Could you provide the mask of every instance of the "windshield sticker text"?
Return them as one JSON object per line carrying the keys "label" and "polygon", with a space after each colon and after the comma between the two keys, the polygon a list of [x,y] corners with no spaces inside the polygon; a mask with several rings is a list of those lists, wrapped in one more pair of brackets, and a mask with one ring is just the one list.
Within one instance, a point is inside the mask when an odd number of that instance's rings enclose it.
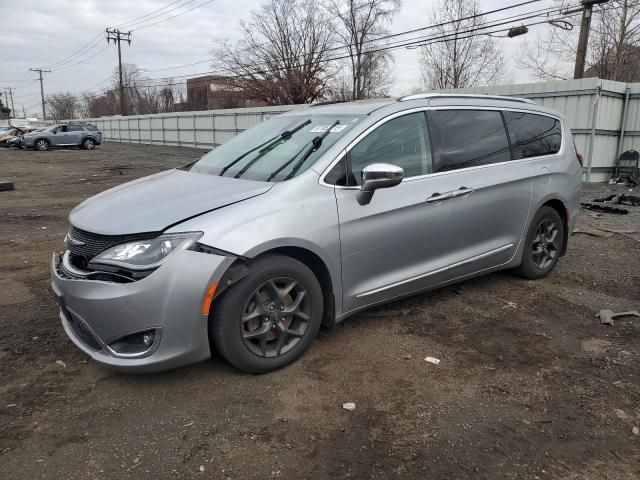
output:
{"label": "windshield sticker text", "polygon": [[[326,132],[330,125],[316,125],[316,126],[308,132],[312,133],[322,133]],[[342,131],[348,127],[348,125],[337,125],[331,129],[330,133],[338,133]]]}

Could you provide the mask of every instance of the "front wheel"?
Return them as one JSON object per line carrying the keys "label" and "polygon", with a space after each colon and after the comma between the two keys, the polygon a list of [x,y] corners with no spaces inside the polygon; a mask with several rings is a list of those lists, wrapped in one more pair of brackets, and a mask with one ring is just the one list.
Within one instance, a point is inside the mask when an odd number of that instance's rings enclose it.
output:
{"label": "front wheel", "polygon": [[279,255],[270,255],[259,259],[249,266],[249,274],[222,294],[212,305],[210,321],[210,332],[217,351],[236,368],[249,373],[264,373],[284,367],[299,357],[318,333],[323,315],[323,296],[318,280],[306,265],[290,257]]}
{"label": "front wheel", "polygon": [[35,146],[36,150],[41,151],[45,151],[49,150],[50,146],[50,143],[45,139],[40,139],[35,142]]}
{"label": "front wheel", "polygon": [[524,278],[531,279],[538,279],[547,276],[555,266],[563,249],[565,224],[556,210],[550,207],[545,206],[538,211],[530,225],[525,242],[521,265],[515,269],[515,273]]}
{"label": "front wheel", "polygon": [[87,150],[91,150],[95,149],[96,144],[94,140],[90,138],[87,138],[83,140],[82,144],[82,148],[83,148]]}

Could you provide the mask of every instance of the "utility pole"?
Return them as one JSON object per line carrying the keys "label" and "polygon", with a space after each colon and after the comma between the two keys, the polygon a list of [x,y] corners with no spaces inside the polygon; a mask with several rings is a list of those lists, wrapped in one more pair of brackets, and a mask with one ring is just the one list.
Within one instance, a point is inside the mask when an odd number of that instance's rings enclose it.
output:
{"label": "utility pole", "polygon": [[131,31],[125,32],[121,32],[120,30],[107,28],[106,31],[106,37],[108,44],[112,39],[116,45],[117,43],[118,51],[119,79],[119,89],[120,105],[121,115],[123,116],[127,115],[126,111],[123,81],[121,50],[121,41],[123,40],[127,41],[130,46],[131,42]]}
{"label": "utility pole", "polygon": [[51,71],[52,70],[47,70],[30,68],[30,71],[38,72],[39,74],[40,88],[41,92],[42,112],[42,117],[44,121],[46,118],[45,103],[43,85],[43,79],[42,74],[45,73],[50,73]]}
{"label": "utility pole", "polygon": [[23,113],[23,118],[26,119],[27,117],[26,111],[23,103],[22,107]]}
{"label": "utility pole", "polygon": [[582,0],[582,8],[563,12],[564,14],[575,13],[582,10],[582,17],[579,36],[579,40],[576,55],[574,71],[574,79],[578,79],[583,78],[586,58],[592,13],[593,6],[597,4],[606,3],[610,0]]}
{"label": "utility pole", "polygon": [[14,116],[16,115],[15,110],[13,98],[12,89],[10,86],[9,88],[8,88],[11,101],[11,104],[12,112]]}

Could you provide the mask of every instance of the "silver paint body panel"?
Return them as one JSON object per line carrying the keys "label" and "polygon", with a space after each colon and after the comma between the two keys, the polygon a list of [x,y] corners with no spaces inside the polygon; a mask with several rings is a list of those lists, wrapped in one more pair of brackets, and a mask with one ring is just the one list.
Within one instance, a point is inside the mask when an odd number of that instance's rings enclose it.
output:
{"label": "silver paint body panel", "polygon": [[[534,104],[491,99],[438,97],[403,101],[387,101],[310,107],[314,113],[331,114],[359,113],[368,115],[330,147],[310,168],[291,180],[277,183],[255,182],[174,170],[131,182],[89,199],[71,213],[69,222],[86,231],[109,235],[155,231],[175,232],[200,231],[205,233],[199,242],[234,256],[222,256],[186,251],[175,253],[165,264],[145,279],[129,284],[64,279],[53,268],[52,281],[56,293],[105,341],[126,331],[162,326],[162,340],[157,351],[144,359],[124,360],[87,352],[102,364],[117,368],[144,371],[170,368],[209,357],[206,316],[199,311],[209,284],[220,279],[237,256],[250,259],[276,248],[295,247],[311,252],[325,264],[331,278],[337,321],[373,305],[489,272],[518,265],[522,254],[523,240],[533,214],[548,200],[562,201],[572,227],[577,211],[582,175],[566,120],[559,114]],[[563,141],[558,154],[407,178],[398,186],[376,191],[369,205],[360,206],[356,200],[357,188],[332,186],[323,181],[327,171],[351,148],[370,131],[397,115],[437,108],[464,108],[520,111],[553,116],[561,120]],[[433,193],[458,192],[463,187],[469,190],[443,202],[426,202]],[[309,109],[299,109],[284,115],[309,116]],[[69,331],[71,339],[86,352],[87,348]]]}

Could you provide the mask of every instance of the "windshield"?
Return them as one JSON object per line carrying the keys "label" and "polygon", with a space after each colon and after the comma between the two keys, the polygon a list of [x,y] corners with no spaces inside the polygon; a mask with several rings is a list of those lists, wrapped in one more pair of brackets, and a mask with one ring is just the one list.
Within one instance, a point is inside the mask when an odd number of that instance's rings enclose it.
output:
{"label": "windshield", "polygon": [[[188,168],[192,171],[216,175],[262,181],[282,181],[300,174],[310,166],[334,143],[360,121],[361,115],[319,115],[306,115],[279,116],[264,122],[234,137],[227,142],[208,153]],[[313,144],[314,139],[323,135],[335,121],[339,122],[312,153],[306,155],[307,151]]]}

